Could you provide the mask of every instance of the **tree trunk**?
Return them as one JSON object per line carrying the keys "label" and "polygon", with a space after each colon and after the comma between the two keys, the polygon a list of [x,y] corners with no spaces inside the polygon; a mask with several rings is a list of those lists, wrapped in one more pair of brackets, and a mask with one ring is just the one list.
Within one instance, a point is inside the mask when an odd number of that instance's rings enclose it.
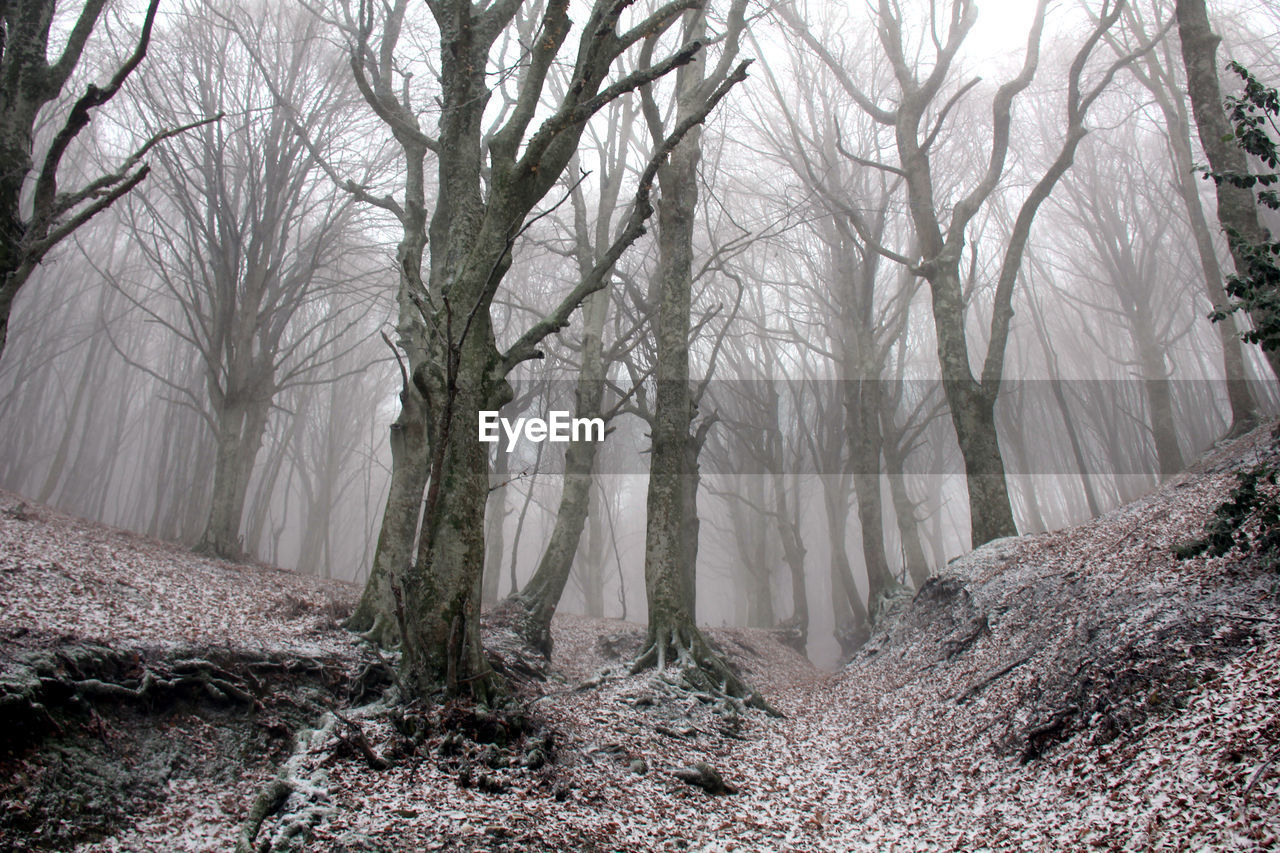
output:
{"label": "tree trunk", "polygon": [[400,392],[401,410],[390,430],[391,468],[389,489],[371,569],[359,603],[346,625],[350,630],[372,632],[371,638],[386,646],[398,636],[399,627],[393,615],[397,611],[389,580],[394,575],[406,571],[410,565],[421,514],[423,493],[429,469],[429,444],[427,435],[426,404],[418,388],[411,383]]}
{"label": "tree trunk", "polygon": [[[571,572],[589,510],[591,493],[595,483],[593,468],[599,444],[591,441],[570,442],[566,452],[562,493],[552,533],[534,575],[513,601],[525,610],[522,628],[526,640],[551,658],[551,622]],[[599,418],[604,390],[605,366],[603,356],[603,330],[609,303],[609,291],[601,290],[592,295],[585,307],[580,372],[576,388],[576,418]]]}
{"label": "tree trunk", "polygon": [[402,134],[398,139],[405,153],[407,169],[401,239],[397,248],[398,288],[397,359],[401,371],[400,412],[390,428],[391,469],[389,487],[371,566],[359,604],[345,625],[351,630],[365,632],[373,641],[386,645],[396,640],[400,627],[391,585],[393,579],[409,569],[421,518],[423,495],[429,472],[430,451],[427,401],[420,383],[421,368],[426,358],[423,321],[414,300],[424,286],[422,271],[427,242],[427,213],[425,199],[425,144]]}
{"label": "tree trunk", "polygon": [[847,486],[845,476],[822,476],[824,501],[828,522],[831,563],[832,600],[835,636],[841,648],[842,656],[847,661],[869,639],[870,629],[867,610],[858,593],[849,560],[846,544],[847,519],[848,515]]}
{"label": "tree trunk", "polygon": [[[769,708],[708,646],[696,625],[692,589],[695,581],[697,520],[695,505],[697,485],[696,456],[706,429],[696,438],[689,435],[694,411],[689,383],[690,316],[693,260],[693,235],[698,192],[697,166],[701,155],[700,128],[695,127],[680,141],[657,172],[661,195],[658,207],[658,314],[656,322],[656,374],[647,505],[645,572],[648,620],[646,648],[633,665],[633,672],[652,665],[662,669],[671,662],[685,668],[685,680],[693,687],[741,698],[758,707]],[[677,122],[704,106],[708,99],[703,55],[677,71]],[[705,34],[705,11],[696,9],[686,13],[685,38],[699,38]],[[657,107],[647,89],[644,93],[651,129],[657,125]],[[740,26],[743,5],[737,2],[730,17]],[[735,33],[726,49],[737,47]]]}
{"label": "tree trunk", "polygon": [[493,469],[485,523],[486,557],[482,587],[482,606],[491,606],[497,602],[505,547],[505,520],[507,512],[507,482],[509,475],[509,455],[502,446],[498,446]]}
{"label": "tree trunk", "polygon": [[647,505],[645,577],[648,608],[647,656],[660,668],[696,646],[704,645],[695,624],[689,593],[687,554],[685,543],[688,485],[688,448],[692,410],[689,383],[689,348],[693,227],[698,192],[696,167],[701,153],[696,131],[682,142],[659,171],[661,197],[658,206],[659,247],[656,385]]}
{"label": "tree trunk", "polygon": [[903,549],[904,562],[914,589],[919,590],[930,576],[930,569],[921,543],[919,525],[915,512],[915,504],[911,499],[907,490],[901,460],[894,457],[887,457],[887,463],[889,484],[894,513]]}
{"label": "tree trunk", "polygon": [[1153,341],[1152,332],[1145,322],[1146,316],[1136,316],[1134,333],[1141,367],[1159,473],[1162,480],[1181,472],[1186,467],[1179,445],[1174,423],[1174,407],[1171,386],[1163,352]]}
{"label": "tree trunk", "polygon": [[799,532],[799,508],[789,506],[784,475],[774,471],[773,480],[775,495],[775,511],[778,533],[791,582],[792,600],[792,614],[785,626],[795,632],[796,648],[803,653],[807,647],[810,617],[805,572],[805,560],[806,550]]}
{"label": "tree trunk", "polygon": [[[1245,153],[1234,144],[1234,131],[1225,113],[1218,72],[1216,54],[1220,38],[1213,32],[1208,17],[1205,0],[1176,0],[1175,10],[1192,109],[1202,146],[1213,172],[1247,174],[1250,168]],[[1250,267],[1243,251],[1244,247],[1261,243],[1269,239],[1267,231],[1260,223],[1254,197],[1251,190],[1222,181],[1216,188],[1218,219],[1225,230],[1237,274],[1246,274]],[[1263,351],[1274,374],[1280,378],[1280,351]],[[1255,316],[1255,322],[1266,320]]]}
{"label": "tree trunk", "polygon": [[994,539],[1017,535],[998,438],[994,413],[995,395],[989,393],[975,380],[970,372],[961,285],[956,275],[949,273],[930,279],[939,360],[942,368],[942,383],[964,464],[969,496],[971,547],[976,548]]}
{"label": "tree trunk", "polygon": [[244,403],[234,402],[222,406],[219,412],[211,506],[205,529],[196,550],[227,559],[242,559],[245,554],[240,530],[250,479],[265,430],[268,412],[267,407],[255,402]]}
{"label": "tree trunk", "polygon": [[483,654],[480,635],[481,588],[484,560],[483,525],[489,485],[488,447],[477,440],[480,410],[499,410],[507,400],[486,379],[497,354],[487,316],[475,318],[480,328],[461,345],[456,378],[432,376],[432,398],[442,402],[432,413],[432,461],[417,558],[400,580],[392,571],[392,589],[403,638],[402,678],[414,696],[428,696],[443,688],[446,695],[468,694],[479,701],[491,701],[505,690]]}
{"label": "tree trunk", "polygon": [[[1221,270],[1198,190],[1189,140],[1190,131],[1184,107],[1180,101],[1176,108],[1161,96],[1160,102],[1165,114],[1178,192],[1186,211],[1195,242],[1206,294],[1211,305],[1222,306],[1228,302]],[[1257,423],[1257,405],[1248,383],[1243,347],[1234,316],[1228,316],[1214,324],[1222,349],[1223,368],[1231,417],[1228,436],[1243,435]]]}
{"label": "tree trunk", "polygon": [[741,567],[740,585],[743,597],[743,620],[748,627],[773,628],[777,622],[773,604],[771,548],[772,543],[766,526],[760,523],[755,508],[765,506],[764,477],[749,475],[739,478],[736,493],[744,499],[729,501],[729,511],[734,533],[738,559]]}
{"label": "tree trunk", "polygon": [[885,547],[880,475],[881,471],[881,436],[879,422],[879,382],[855,379],[844,383],[846,421],[848,428],[854,490],[857,499],[864,563],[868,584],[867,607],[870,624],[874,627],[884,600],[898,585],[889,569]]}
{"label": "tree trunk", "polygon": [[580,547],[577,564],[579,577],[583,590],[585,615],[593,617],[604,617],[604,568],[606,560],[606,547],[608,543],[601,514],[608,511],[600,493],[600,487],[599,483],[592,491],[588,509],[588,529],[587,540],[584,546]]}

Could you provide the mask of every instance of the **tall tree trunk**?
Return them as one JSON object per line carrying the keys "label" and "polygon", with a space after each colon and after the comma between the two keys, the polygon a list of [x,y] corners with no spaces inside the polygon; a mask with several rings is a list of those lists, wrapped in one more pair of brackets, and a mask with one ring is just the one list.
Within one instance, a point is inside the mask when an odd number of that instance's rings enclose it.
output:
{"label": "tall tree trunk", "polygon": [[507,512],[507,482],[509,475],[509,455],[502,446],[498,446],[493,468],[485,523],[486,559],[482,584],[482,606],[491,606],[497,602],[505,547],[505,520]]}
{"label": "tall tree trunk", "polygon": [[419,389],[411,381],[403,387],[400,395],[401,411],[390,428],[391,469],[389,489],[370,572],[359,603],[346,625],[350,630],[371,632],[371,638],[384,645],[392,643],[398,635],[399,626],[394,618],[396,608],[391,586],[391,575],[407,570],[412,560],[414,544],[421,516],[422,499],[429,469],[429,450],[426,403]]}
{"label": "tall tree trunk", "polygon": [[879,382],[870,380],[852,380],[844,383],[846,420],[848,427],[854,490],[857,499],[864,563],[868,584],[867,607],[870,625],[875,625],[885,598],[898,586],[889,568],[884,539],[881,485],[881,437],[879,421]]}
{"label": "tall tree trunk", "polygon": [[244,555],[243,540],[240,533],[249,484],[265,430],[268,413],[268,407],[258,402],[238,402],[234,401],[223,405],[218,413],[218,429],[211,504],[208,520],[196,550],[229,559],[241,559]]}
{"label": "tall tree trunk", "polygon": [[[571,572],[589,510],[591,493],[595,483],[593,470],[599,444],[591,441],[573,441],[567,448],[561,498],[551,536],[533,576],[512,602],[525,610],[521,628],[526,639],[549,659],[552,651],[551,622]],[[580,372],[575,391],[577,418],[599,418],[604,391],[605,367],[603,355],[603,330],[609,302],[609,291],[601,290],[591,296],[585,307]]]}
{"label": "tall tree trunk", "polygon": [[1185,462],[1179,445],[1174,422],[1174,407],[1172,389],[1163,352],[1153,340],[1152,331],[1145,322],[1146,317],[1135,317],[1134,333],[1138,359],[1143,375],[1143,384],[1147,401],[1154,445],[1156,452],[1158,469],[1161,479],[1166,479],[1184,470]]}
{"label": "tall tree trunk", "polygon": [[497,355],[486,317],[477,317],[478,333],[462,343],[457,377],[433,377],[431,398],[442,401],[432,414],[432,459],[417,558],[401,578],[392,577],[395,606],[403,637],[403,678],[414,695],[425,696],[443,687],[447,695],[466,693],[482,701],[491,700],[504,689],[483,654],[480,635],[481,588],[484,560],[483,523],[489,485],[488,447],[477,440],[480,410],[499,410],[506,401],[500,389],[490,386],[487,375]]}
{"label": "tall tree trunk", "polygon": [[588,530],[586,543],[580,546],[577,563],[578,576],[583,589],[584,603],[584,611],[587,616],[604,617],[604,568],[606,561],[606,547],[608,543],[605,533],[602,513],[607,511],[607,507],[603,501],[600,492],[602,487],[598,484],[592,491],[588,509]]}
{"label": "tall tree trunk", "polygon": [[848,510],[846,477],[827,474],[822,479],[824,502],[828,523],[828,535],[831,563],[832,600],[835,636],[841,648],[842,656],[847,661],[866,642],[870,634],[869,618],[866,607],[859,596],[849,560],[846,542]]}
{"label": "tall tree trunk", "polygon": [[741,567],[741,583],[744,622],[748,627],[771,628],[777,623],[773,602],[772,579],[772,539],[766,526],[760,523],[756,508],[765,506],[764,477],[750,475],[739,478],[736,494],[743,499],[729,501],[729,511],[734,533],[738,560]]}
{"label": "tall tree trunk", "polygon": [[[1222,306],[1228,302],[1223,277],[1198,190],[1189,140],[1189,125],[1183,104],[1166,106],[1167,97],[1159,100],[1165,113],[1178,191],[1187,215],[1200,263],[1205,292],[1211,305]],[[1248,383],[1242,342],[1234,316],[1228,316],[1214,324],[1222,350],[1223,368],[1231,417],[1228,435],[1241,435],[1257,423],[1257,405]]]}
{"label": "tall tree trunk", "polygon": [[805,571],[805,559],[806,551],[799,530],[798,488],[796,496],[796,506],[789,505],[785,479],[781,472],[775,471],[772,478],[775,495],[775,512],[778,534],[791,583],[792,601],[792,614],[785,627],[795,632],[795,646],[802,654],[806,653],[810,618]]}
{"label": "tall tree trunk", "polygon": [[886,466],[895,518],[902,544],[905,566],[914,588],[918,591],[930,577],[930,568],[921,543],[919,523],[915,514],[916,508],[908,493],[902,460],[897,453],[886,453]]}
{"label": "tall tree trunk", "polygon": [[425,159],[428,149],[425,143],[406,134],[397,136],[406,156],[405,199],[401,216],[402,234],[397,249],[398,286],[397,299],[398,312],[397,335],[400,350],[395,353],[401,372],[400,411],[389,429],[391,457],[389,487],[370,570],[359,604],[346,624],[349,629],[368,633],[371,639],[384,645],[393,642],[399,629],[391,579],[409,568],[421,518],[423,495],[429,472],[428,404],[420,382],[422,366],[426,358],[423,322],[415,302],[424,286],[422,273],[427,241],[428,218],[425,199]]}
{"label": "tall tree trunk", "polygon": [[682,142],[659,171],[661,197],[658,206],[659,247],[656,386],[646,516],[645,576],[648,613],[647,655],[661,668],[697,645],[705,645],[694,622],[693,602],[689,600],[687,553],[685,542],[688,488],[688,448],[692,410],[689,382],[689,344],[694,214],[698,195],[697,166],[700,155],[699,140],[696,131]]}
{"label": "tall tree trunk", "polygon": [[[1220,39],[1210,26],[1205,0],[1176,0],[1175,10],[1192,109],[1202,147],[1213,172],[1247,174],[1249,166],[1245,153],[1234,144],[1234,131],[1225,113],[1218,72],[1216,55]],[[1227,233],[1228,243],[1238,275],[1247,273],[1249,265],[1243,250],[1246,246],[1259,244],[1269,239],[1267,231],[1260,223],[1255,200],[1251,190],[1222,181],[1216,188],[1218,219]],[[1263,351],[1274,374],[1280,378],[1280,351]],[[1255,322],[1266,319],[1254,317]]]}
{"label": "tall tree trunk", "polygon": [[[706,429],[697,438],[689,434],[694,411],[689,380],[690,319],[695,215],[698,196],[698,165],[701,155],[701,129],[694,126],[657,170],[661,196],[658,206],[658,314],[656,322],[656,381],[646,519],[645,574],[648,620],[646,648],[633,665],[633,670],[676,663],[685,668],[685,679],[708,690],[742,698],[759,707],[769,707],[709,647],[696,624],[692,591],[696,558],[696,506],[691,506],[697,490],[696,456]],[[678,70],[676,77],[678,123],[704,106],[712,89],[720,86],[736,48],[745,4],[736,1],[730,15],[732,33],[717,71],[707,80],[704,55]],[[706,35],[705,9],[686,11],[685,38],[697,39]],[[651,129],[658,126],[658,110],[650,91],[644,89],[645,111]]]}

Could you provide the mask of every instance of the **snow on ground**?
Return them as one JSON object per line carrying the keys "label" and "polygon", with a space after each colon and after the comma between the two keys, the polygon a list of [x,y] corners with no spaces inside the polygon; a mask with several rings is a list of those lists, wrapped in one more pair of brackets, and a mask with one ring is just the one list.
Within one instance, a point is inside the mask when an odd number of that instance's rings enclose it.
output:
{"label": "snow on ground", "polygon": [[[423,711],[419,746],[409,747],[404,720],[370,712],[355,719],[389,769],[375,770],[331,728],[314,736],[290,770],[307,784],[262,831],[278,837],[302,815],[314,826],[307,850],[592,851],[1101,850],[1280,849],[1280,625],[1276,574],[1238,556],[1178,561],[1170,548],[1196,534],[1233,481],[1232,470],[1271,446],[1263,429],[1149,496],[1079,528],[993,543],[946,568],[847,668],[834,675],[818,673],[765,631],[716,630],[711,635],[786,718],[736,712],[710,696],[677,695],[655,674],[625,675],[641,626],[577,617],[558,618],[553,679],[521,689],[540,728],[498,750],[452,736],[450,708]],[[116,638],[188,631],[208,642],[268,642],[278,646],[340,643],[316,634],[316,614],[288,616],[291,597],[319,604],[341,589],[264,569],[213,564],[148,541],[40,511],[55,541],[25,535],[20,522],[0,522],[0,589],[5,597],[4,636],[43,628]],[[85,850],[223,850],[231,846],[230,823],[199,827],[174,809],[192,798],[174,797],[127,832]],[[672,772],[698,762],[711,764],[738,793],[712,796],[677,779]],[[253,790],[206,791],[200,796],[251,799]]]}
{"label": "snow on ground", "polygon": [[219,646],[240,649],[290,649],[304,654],[342,653],[352,640],[335,630],[335,617],[349,612],[359,591],[349,583],[319,580],[275,567],[236,564],[200,556],[161,541],[78,519],[46,507],[29,507],[17,495],[0,490],[0,638],[9,649],[35,643],[50,635],[121,645]]}

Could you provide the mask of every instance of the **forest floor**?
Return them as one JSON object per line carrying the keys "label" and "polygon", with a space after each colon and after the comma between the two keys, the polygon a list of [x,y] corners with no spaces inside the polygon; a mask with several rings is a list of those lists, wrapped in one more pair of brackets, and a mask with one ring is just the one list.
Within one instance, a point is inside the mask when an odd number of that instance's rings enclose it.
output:
{"label": "forest floor", "polygon": [[[640,625],[578,617],[557,618],[552,678],[519,686],[520,704],[492,712],[465,706],[391,708],[379,700],[392,678],[380,655],[337,626],[356,590],[267,567],[227,564],[0,496],[0,850],[231,850],[247,825],[256,849],[336,851],[703,851],[1280,849],[1280,612],[1276,568],[1257,555],[1179,560],[1172,548],[1196,536],[1234,482],[1234,470],[1276,453],[1270,425],[1219,451],[1150,495],[1079,527],[993,543],[944,567],[838,674],[820,673],[766,630],[712,630],[721,649],[785,716],[776,718],[677,688],[678,673],[625,675],[643,637]],[[699,763],[715,768],[728,790],[715,795],[687,781]],[[506,639],[497,625],[490,642],[503,655]]]}

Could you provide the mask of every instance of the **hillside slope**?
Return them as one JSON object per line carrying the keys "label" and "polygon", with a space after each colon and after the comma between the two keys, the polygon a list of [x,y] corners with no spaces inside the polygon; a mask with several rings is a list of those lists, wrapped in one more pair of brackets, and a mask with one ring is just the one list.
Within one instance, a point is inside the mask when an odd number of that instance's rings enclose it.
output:
{"label": "hillside slope", "polygon": [[[749,851],[1129,849],[1269,849],[1280,847],[1280,627],[1276,573],[1254,557],[1177,560],[1172,547],[1198,534],[1242,466],[1275,452],[1268,427],[1214,453],[1186,474],[1128,506],[1077,528],[993,543],[945,567],[839,674],[820,674],[765,631],[713,630],[720,647],[787,717],[778,720],[678,688],[678,673],[626,675],[625,663],[640,644],[641,627],[607,620],[558,618],[552,679],[520,686],[521,704],[493,711],[456,705],[391,709],[377,701],[389,679],[379,660],[334,624],[354,590],[264,568],[230,566],[41,509],[25,519],[0,515],[0,629],[5,713],[28,733],[0,761],[0,847],[93,850],[227,850],[258,803],[267,816],[254,830],[255,849],[338,851]],[[48,802],[85,756],[102,775],[103,757],[132,750],[144,767],[127,776],[137,788],[104,805],[78,789],[103,818],[87,827]],[[699,762],[716,770],[731,793],[712,794],[685,781]],[[42,727],[18,698],[34,689],[52,714]],[[148,672],[173,691],[137,702]],[[130,695],[83,686],[93,682],[129,687]]]}

